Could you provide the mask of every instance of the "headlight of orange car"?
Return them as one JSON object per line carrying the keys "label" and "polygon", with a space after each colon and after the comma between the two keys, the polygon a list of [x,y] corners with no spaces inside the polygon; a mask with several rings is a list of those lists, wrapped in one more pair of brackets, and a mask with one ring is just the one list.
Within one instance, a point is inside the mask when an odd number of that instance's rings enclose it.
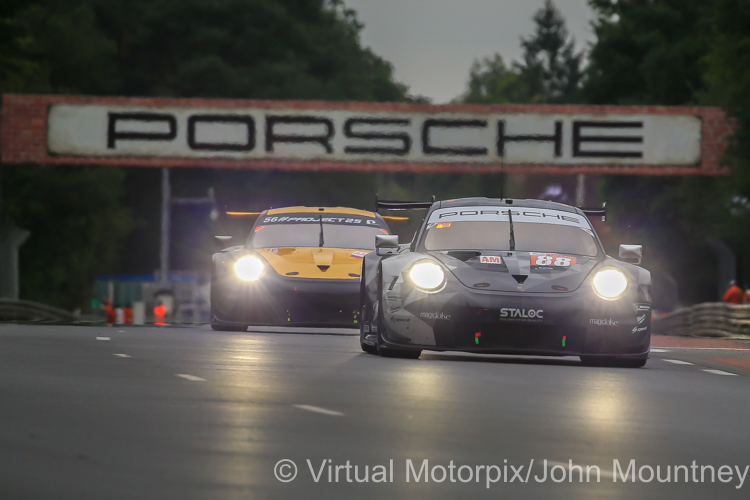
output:
{"label": "headlight of orange car", "polygon": [[242,257],[235,262],[234,267],[235,273],[241,280],[253,282],[261,278],[264,272],[264,263],[259,257],[252,255],[248,255]]}

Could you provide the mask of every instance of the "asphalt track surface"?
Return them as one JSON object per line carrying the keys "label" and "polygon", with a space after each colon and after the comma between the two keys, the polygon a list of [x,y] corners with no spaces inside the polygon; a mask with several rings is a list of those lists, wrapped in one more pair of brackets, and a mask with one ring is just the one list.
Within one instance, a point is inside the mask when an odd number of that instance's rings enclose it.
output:
{"label": "asphalt track surface", "polygon": [[[0,324],[0,499],[387,499],[408,498],[699,499],[748,498],[750,473],[740,489],[736,466],[742,472],[750,463],[750,372],[740,367],[750,345],[734,342],[731,348],[661,348],[643,369],[583,367],[576,358],[534,358],[426,353],[418,360],[385,359],[361,352],[355,336],[329,331],[225,333],[196,328],[33,326]],[[681,468],[678,482],[646,482],[649,468],[660,466],[662,479],[677,466],[691,467],[687,483]],[[626,470],[632,458],[645,481],[613,481],[614,459]],[[284,458],[297,464],[297,478],[284,484],[275,477],[275,465]],[[712,481],[706,465],[732,467],[729,482]],[[426,458],[430,479],[406,482],[409,459],[419,474]],[[570,483],[570,464],[583,466],[584,482],[576,468]],[[586,465],[600,468],[600,483],[593,468],[586,482]],[[368,466],[368,482],[356,483],[354,465],[361,480]],[[281,475],[293,471],[288,463],[276,470]],[[487,471],[500,480],[487,487]]]}

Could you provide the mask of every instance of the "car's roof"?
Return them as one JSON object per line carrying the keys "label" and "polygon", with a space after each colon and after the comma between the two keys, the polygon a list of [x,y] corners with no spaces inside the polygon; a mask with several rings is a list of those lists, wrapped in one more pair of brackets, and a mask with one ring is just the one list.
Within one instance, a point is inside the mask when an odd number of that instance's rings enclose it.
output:
{"label": "car's roof", "polygon": [[470,198],[464,198],[441,201],[432,206],[436,209],[441,208],[463,207],[470,206],[507,206],[556,210],[573,213],[578,213],[578,209],[572,206],[555,202],[532,199],[503,199],[480,197],[474,197]]}
{"label": "car's roof", "polygon": [[355,215],[367,217],[377,218],[377,215],[373,212],[345,207],[315,207],[297,206],[295,207],[289,207],[274,209],[269,209],[267,212],[268,215],[274,215],[292,213],[329,213],[349,215]]}

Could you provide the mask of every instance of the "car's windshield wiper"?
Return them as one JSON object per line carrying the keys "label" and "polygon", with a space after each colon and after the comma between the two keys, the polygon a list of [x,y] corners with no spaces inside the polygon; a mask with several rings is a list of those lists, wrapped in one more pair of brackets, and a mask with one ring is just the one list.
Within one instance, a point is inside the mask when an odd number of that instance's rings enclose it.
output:
{"label": "car's windshield wiper", "polygon": [[319,214],[320,229],[319,238],[319,247],[323,247],[324,243],[324,236],[323,227],[322,214]]}
{"label": "car's windshield wiper", "polygon": [[509,208],[508,212],[510,228],[510,238],[509,240],[510,250],[513,251],[515,250],[515,244],[514,227],[512,219],[512,214],[510,209]]}

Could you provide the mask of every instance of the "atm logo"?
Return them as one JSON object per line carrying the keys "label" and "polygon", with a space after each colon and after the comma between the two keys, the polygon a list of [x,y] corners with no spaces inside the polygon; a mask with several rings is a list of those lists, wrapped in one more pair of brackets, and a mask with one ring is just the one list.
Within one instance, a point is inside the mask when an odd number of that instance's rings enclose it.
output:
{"label": "atm logo", "polygon": [[480,262],[484,264],[503,264],[503,261],[501,257],[497,256],[481,256],[480,258]]}

